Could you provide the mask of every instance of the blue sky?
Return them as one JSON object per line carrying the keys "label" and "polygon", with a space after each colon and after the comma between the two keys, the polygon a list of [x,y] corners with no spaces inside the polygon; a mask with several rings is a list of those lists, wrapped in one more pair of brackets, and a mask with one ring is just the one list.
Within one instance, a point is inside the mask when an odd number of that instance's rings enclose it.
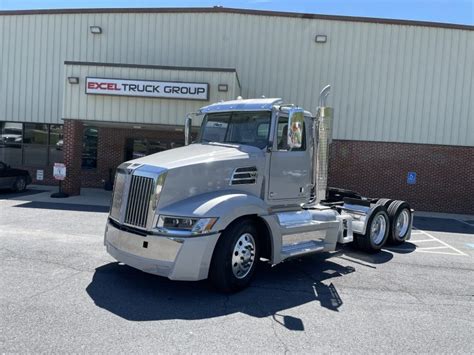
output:
{"label": "blue sky", "polygon": [[218,5],[229,7],[310,13],[340,15],[420,20],[474,25],[474,0],[241,0],[183,0],[179,1],[165,0],[158,1],[144,0],[0,0],[0,10],[27,9],[112,7],[208,7]]}

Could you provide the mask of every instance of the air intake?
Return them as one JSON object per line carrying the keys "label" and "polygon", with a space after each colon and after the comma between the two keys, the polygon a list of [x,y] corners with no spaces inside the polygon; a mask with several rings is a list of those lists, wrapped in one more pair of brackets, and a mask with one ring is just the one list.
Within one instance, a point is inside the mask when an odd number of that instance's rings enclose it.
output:
{"label": "air intake", "polygon": [[233,173],[231,178],[230,185],[254,184],[256,183],[257,173],[257,168],[255,167],[244,167],[240,168],[236,168]]}

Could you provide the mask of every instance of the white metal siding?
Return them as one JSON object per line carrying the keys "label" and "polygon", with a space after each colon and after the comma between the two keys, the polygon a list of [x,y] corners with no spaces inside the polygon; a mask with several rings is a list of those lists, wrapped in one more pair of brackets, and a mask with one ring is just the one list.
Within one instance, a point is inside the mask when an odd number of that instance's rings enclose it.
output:
{"label": "white metal siding", "polygon": [[[330,102],[335,109],[334,138],[343,139],[462,145],[474,146],[473,81],[474,31],[402,25],[220,13],[98,13],[94,14],[56,14],[0,16],[0,120],[57,122],[61,119],[63,88],[63,60],[186,66],[232,67],[237,69],[244,97],[276,96],[314,110],[319,89],[329,82],[333,87]],[[318,44],[313,41],[316,34],[328,34],[327,44]],[[90,24],[103,27],[103,35],[92,35],[89,31]]]}
{"label": "white metal siding", "polygon": [[[63,118],[109,121],[108,122],[183,125],[186,113],[197,111],[201,106],[208,105],[207,101],[150,98],[98,95],[85,95],[85,77],[120,78],[190,82],[204,82],[209,84],[209,102],[216,102],[222,100],[229,100],[240,94],[236,87],[236,72],[231,72],[151,69],[119,67],[73,65],[66,65],[64,82],[66,86],[63,105]],[[66,79],[70,76],[81,78],[79,84],[69,84]],[[217,92],[218,84],[228,84],[228,92]],[[193,120],[194,125],[200,125],[199,121]]]}

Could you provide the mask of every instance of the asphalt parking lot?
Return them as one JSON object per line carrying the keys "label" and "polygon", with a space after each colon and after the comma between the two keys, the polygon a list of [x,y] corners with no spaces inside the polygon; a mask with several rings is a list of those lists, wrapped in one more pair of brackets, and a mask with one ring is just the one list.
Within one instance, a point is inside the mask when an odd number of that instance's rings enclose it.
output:
{"label": "asphalt parking lot", "polygon": [[412,240],[399,247],[384,250],[376,255],[366,255],[347,247],[337,253],[311,256],[283,263],[274,267],[262,265],[251,287],[237,294],[225,295],[216,293],[204,282],[176,282],[140,272],[115,262],[105,251],[102,243],[107,211],[105,206],[76,203],[67,205],[34,200],[36,194],[0,194],[0,353],[72,352],[79,353],[155,352],[168,353],[186,352],[201,353],[355,353],[372,352],[471,353],[474,348],[473,334],[474,276],[474,219],[443,219],[420,217],[416,219]]}

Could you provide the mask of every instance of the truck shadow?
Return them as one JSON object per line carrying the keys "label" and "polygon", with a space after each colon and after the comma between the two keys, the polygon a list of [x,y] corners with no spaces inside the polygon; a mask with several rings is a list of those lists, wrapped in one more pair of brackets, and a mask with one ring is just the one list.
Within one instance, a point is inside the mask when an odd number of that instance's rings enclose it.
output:
{"label": "truck shadow", "polygon": [[251,286],[239,293],[228,295],[218,293],[211,288],[206,281],[198,282],[179,282],[141,272],[130,267],[116,263],[110,263],[97,268],[91,282],[85,290],[97,306],[130,321],[151,321],[175,319],[191,320],[212,318],[240,312],[256,317],[265,317],[272,316],[274,320],[291,330],[305,330],[302,320],[284,314],[286,310],[308,303],[313,302],[317,305],[336,312],[343,303],[332,280],[356,271],[353,267],[340,265],[329,260],[323,254],[285,262],[274,267],[262,264]]}

